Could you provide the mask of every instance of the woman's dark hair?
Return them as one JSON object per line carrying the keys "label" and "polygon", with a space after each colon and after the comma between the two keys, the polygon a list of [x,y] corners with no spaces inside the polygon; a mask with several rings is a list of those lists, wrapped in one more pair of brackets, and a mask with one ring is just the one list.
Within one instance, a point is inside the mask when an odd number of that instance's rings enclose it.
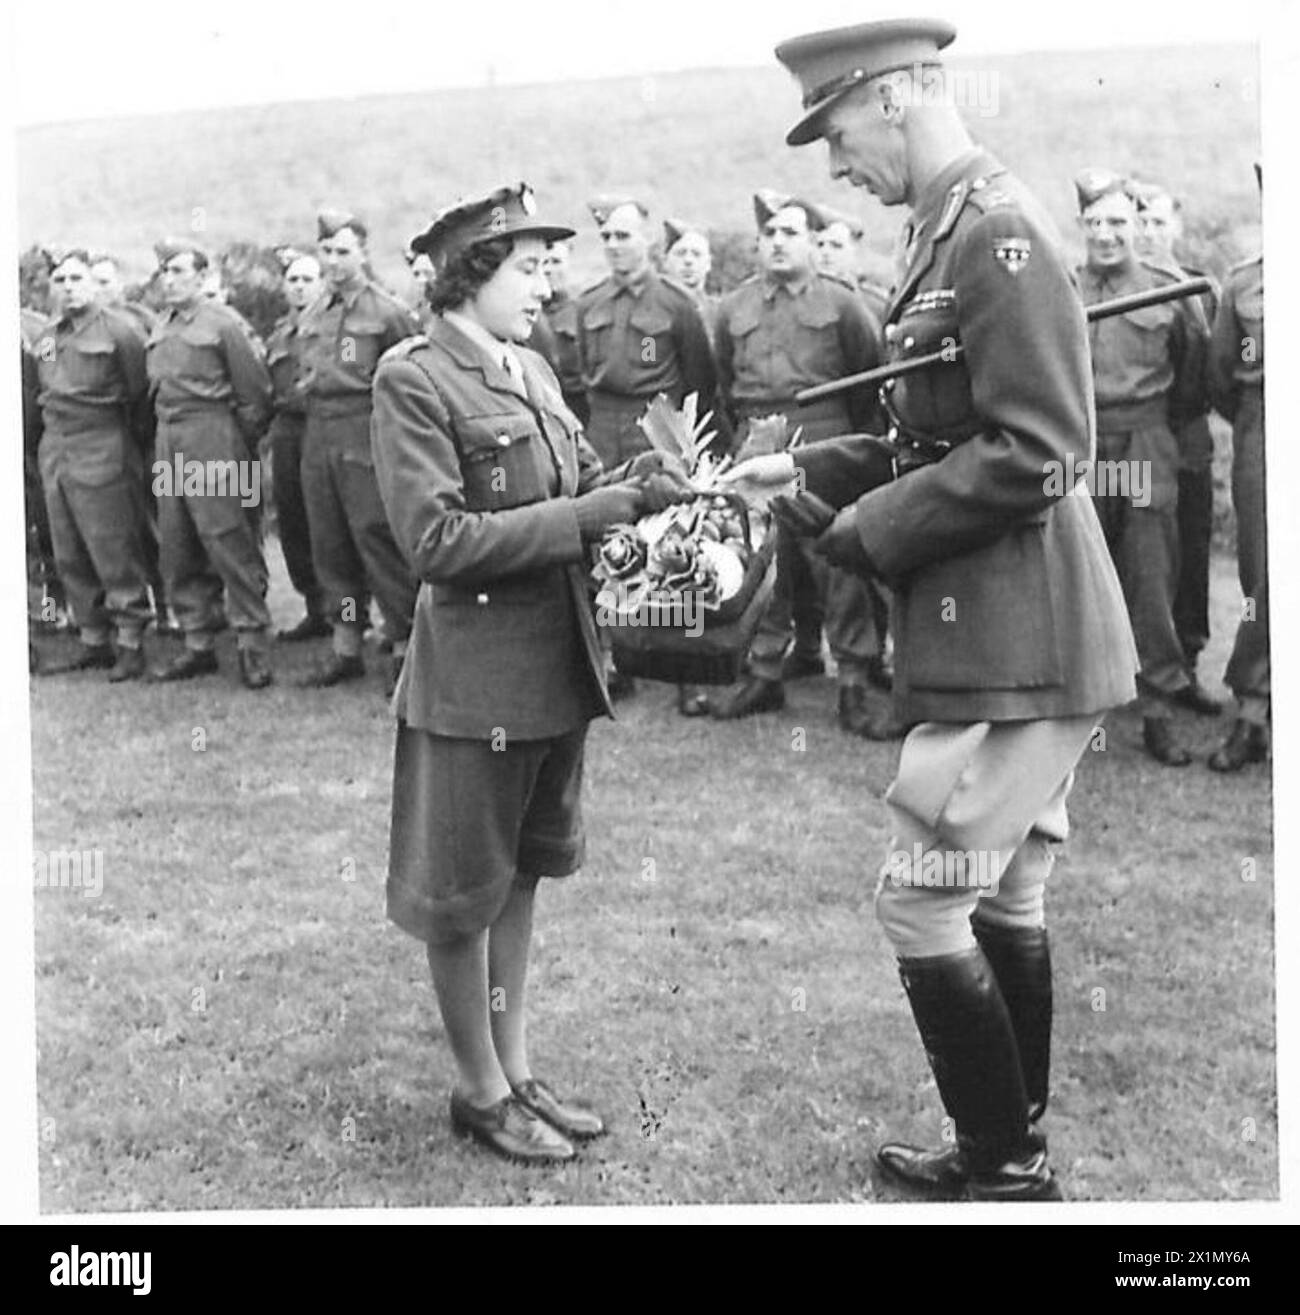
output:
{"label": "woman's dark hair", "polygon": [[433,311],[440,313],[447,310],[454,310],[472,298],[495,274],[512,252],[515,243],[511,237],[496,237],[476,243],[449,258],[436,272],[428,287],[428,300]]}

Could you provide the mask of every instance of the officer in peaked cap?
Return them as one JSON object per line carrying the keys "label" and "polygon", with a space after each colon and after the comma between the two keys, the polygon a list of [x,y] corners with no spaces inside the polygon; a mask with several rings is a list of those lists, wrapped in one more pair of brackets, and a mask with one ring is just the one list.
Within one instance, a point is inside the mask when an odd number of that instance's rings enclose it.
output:
{"label": "officer in peaked cap", "polygon": [[1091,379],[1085,318],[1051,225],[1028,191],[970,138],[946,91],[938,54],[955,36],[945,22],[902,19],[798,37],[776,51],[803,86],[804,112],[786,139],[794,145],[826,139],[831,173],[910,211],[905,267],[885,316],[889,356],[899,361],[961,342],[965,356],[901,378],[887,396],[895,461],[887,467],[872,439],[852,436],[742,464],[732,477],[740,489],[795,489],[799,469],[807,495],[792,496],[788,512],[833,563],[881,575],[896,586],[895,704],[909,731],[886,799],[893,837],[877,890],[876,913],[898,956],[902,981],[942,1099],[956,1126],[956,1144],[932,1152],[897,1143],[876,1152],[881,1169],[916,1191],[978,1199],[1051,1200],[1060,1195],[1036,1121],[1047,1103],[1052,997],[1043,897],[1056,843],[1066,836],[1068,791],[1099,714],[1134,697],[1135,654],[1123,599],[1092,502],[1066,473],[1091,456]]}

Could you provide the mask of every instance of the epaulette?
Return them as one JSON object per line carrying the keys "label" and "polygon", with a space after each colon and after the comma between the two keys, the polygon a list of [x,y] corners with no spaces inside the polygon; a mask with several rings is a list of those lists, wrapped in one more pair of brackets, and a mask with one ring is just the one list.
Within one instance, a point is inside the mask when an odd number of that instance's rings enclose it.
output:
{"label": "epaulette", "polygon": [[968,199],[982,214],[1002,206],[1011,206],[1016,204],[1016,199],[1003,188],[997,185],[994,181],[998,174],[977,177],[971,181]]}
{"label": "epaulette", "polygon": [[380,300],[407,312],[411,310],[410,306],[401,298],[373,279],[367,283],[368,288],[376,294]]}
{"label": "epaulette", "polygon": [[694,295],[683,285],[669,276],[660,272],[658,276],[661,283],[687,300],[693,307],[697,306]]}
{"label": "epaulette", "polygon": [[1233,274],[1247,270],[1254,265],[1262,263],[1262,251],[1242,261],[1231,267],[1229,273]]}
{"label": "epaulette", "polygon": [[613,283],[612,274],[587,287],[574,298],[574,302],[581,302],[604,290],[608,286],[612,286]]}
{"label": "epaulette", "polygon": [[380,364],[386,361],[404,359],[410,356],[413,351],[431,346],[429,338],[422,334],[414,334],[403,339],[386,350],[380,357]]}
{"label": "epaulette", "polygon": [[1156,275],[1166,284],[1170,284],[1183,281],[1182,272],[1168,267],[1145,260],[1140,260],[1139,263],[1143,268]]}

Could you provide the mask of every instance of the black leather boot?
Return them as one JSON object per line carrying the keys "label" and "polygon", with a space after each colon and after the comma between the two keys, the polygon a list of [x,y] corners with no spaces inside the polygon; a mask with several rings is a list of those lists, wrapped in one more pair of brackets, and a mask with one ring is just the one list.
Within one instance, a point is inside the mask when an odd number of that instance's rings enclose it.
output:
{"label": "black leather boot", "polygon": [[972,919],[972,929],[992,969],[1007,1008],[1017,1043],[1028,1100],[1029,1122],[1038,1122],[1048,1104],[1053,1008],[1052,972],[1049,937],[1046,928],[1005,928]]}
{"label": "black leather boot", "polygon": [[1041,1201],[1061,1199],[1059,1188],[1048,1166],[1044,1139],[1027,1126],[1028,1101],[1011,1019],[988,960],[979,946],[956,954],[899,961],[900,973],[945,1108],[956,1124],[957,1146],[931,1151],[900,1144],[884,1144],[877,1153],[878,1164],[896,1179],[924,1193],[983,1200]]}

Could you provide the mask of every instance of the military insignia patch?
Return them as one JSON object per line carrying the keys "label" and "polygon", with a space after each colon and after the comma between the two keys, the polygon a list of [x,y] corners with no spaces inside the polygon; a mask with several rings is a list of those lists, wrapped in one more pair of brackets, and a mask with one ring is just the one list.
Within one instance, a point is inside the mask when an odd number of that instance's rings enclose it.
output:
{"label": "military insignia patch", "polygon": [[994,258],[1012,275],[1017,275],[1028,262],[1031,252],[1031,242],[1028,238],[1003,237],[994,240],[993,251]]}

